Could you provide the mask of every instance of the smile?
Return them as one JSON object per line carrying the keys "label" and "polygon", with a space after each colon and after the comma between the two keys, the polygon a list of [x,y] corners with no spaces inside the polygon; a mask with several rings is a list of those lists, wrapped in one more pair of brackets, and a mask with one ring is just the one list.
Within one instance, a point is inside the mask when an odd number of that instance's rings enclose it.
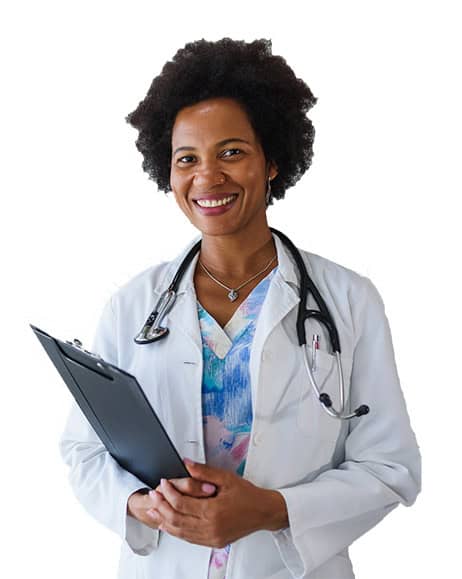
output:
{"label": "smile", "polygon": [[213,199],[209,200],[205,199],[201,199],[196,201],[197,204],[202,207],[213,207],[222,206],[227,204],[234,200],[237,195],[234,194],[229,196],[222,199]]}

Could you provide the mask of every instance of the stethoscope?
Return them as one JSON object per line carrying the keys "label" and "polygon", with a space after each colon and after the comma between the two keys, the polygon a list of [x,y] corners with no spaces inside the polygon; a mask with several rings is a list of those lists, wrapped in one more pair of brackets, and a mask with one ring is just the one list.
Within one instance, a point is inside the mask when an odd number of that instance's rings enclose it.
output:
{"label": "stethoscope", "polygon": [[[346,420],[367,414],[370,410],[368,405],[361,405],[352,414],[344,414],[345,407],[344,396],[344,383],[341,359],[340,341],[336,326],[323,299],[309,275],[300,253],[293,243],[280,231],[270,228],[273,233],[277,235],[290,251],[300,272],[300,300],[297,317],[296,328],[299,344],[302,348],[304,361],[308,376],[312,387],[315,392],[322,407],[330,416],[339,419]],[[339,380],[340,410],[336,411],[333,407],[330,396],[326,393],[321,393],[313,375],[313,369],[308,360],[306,341],[305,321],[313,317],[327,329],[332,349],[336,359]],[[138,344],[148,344],[166,337],[169,331],[167,327],[161,325],[164,318],[174,304],[178,287],[184,273],[201,246],[201,239],[189,250],[168,288],[161,295],[153,311],[149,316],[141,330],[133,340]],[[306,309],[308,291],[312,294],[319,309]]]}

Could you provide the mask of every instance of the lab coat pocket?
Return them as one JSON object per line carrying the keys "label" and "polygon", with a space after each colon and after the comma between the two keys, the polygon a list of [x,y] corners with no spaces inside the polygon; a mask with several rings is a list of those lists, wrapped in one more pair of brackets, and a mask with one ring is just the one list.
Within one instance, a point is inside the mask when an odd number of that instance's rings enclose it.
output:
{"label": "lab coat pocket", "polygon": [[[310,382],[304,363],[303,364],[303,371],[299,376],[298,391],[299,401],[297,413],[297,428],[302,434],[320,442],[326,449],[333,449],[339,434],[342,421],[327,414]],[[326,393],[330,396],[333,406],[337,411],[340,407],[339,379],[336,356],[321,350],[316,351],[316,365],[312,375],[321,393]],[[348,399],[349,387],[349,379],[351,367],[351,360],[342,354],[342,366],[344,378],[344,389],[345,411],[349,409]],[[312,349],[307,346],[307,356],[311,367],[312,360]]]}

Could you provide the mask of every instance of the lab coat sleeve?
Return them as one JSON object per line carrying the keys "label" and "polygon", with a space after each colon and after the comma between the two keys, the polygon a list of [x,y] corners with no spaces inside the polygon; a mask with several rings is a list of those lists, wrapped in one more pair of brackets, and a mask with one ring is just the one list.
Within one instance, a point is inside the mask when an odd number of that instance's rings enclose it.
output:
{"label": "lab coat sleeve", "polygon": [[[132,551],[140,555],[148,555],[157,545],[159,531],[149,528],[127,514],[127,498],[134,492],[147,486],[139,479],[122,468],[109,454],[78,406],[74,403],[60,441],[60,452],[66,464],[70,467],[69,478],[74,494],[88,512],[101,523],[118,534],[122,539],[126,540]],[[99,354],[107,362],[117,365],[117,326],[113,306],[113,297],[104,308],[96,332],[91,352]]]}
{"label": "lab coat sleeve", "polygon": [[412,505],[421,489],[421,460],[419,448],[411,426],[397,372],[390,331],[381,297],[369,279],[362,278],[362,287],[357,298],[359,307],[353,310],[356,337],[351,382],[351,405],[353,409],[364,403],[370,405],[370,414],[350,420],[349,433],[345,442],[345,460],[336,468],[325,471],[310,483],[279,489],[286,502],[290,527],[272,533],[284,562],[295,578],[303,578],[372,528],[400,503],[408,506]]}

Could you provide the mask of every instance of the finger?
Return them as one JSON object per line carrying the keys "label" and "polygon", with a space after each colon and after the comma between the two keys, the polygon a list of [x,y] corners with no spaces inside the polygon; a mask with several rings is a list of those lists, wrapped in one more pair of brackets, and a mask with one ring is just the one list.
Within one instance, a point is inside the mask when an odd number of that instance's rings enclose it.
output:
{"label": "finger", "polygon": [[[216,491],[216,486],[210,483],[198,480],[192,477],[184,477],[186,478],[173,479],[169,479],[169,481],[181,494],[198,498],[205,497],[209,497],[214,495]],[[159,485],[158,489],[162,492],[160,485]]]}
{"label": "finger", "polygon": [[155,514],[157,513],[161,518],[165,516],[171,516],[175,511],[175,510],[164,497],[164,496],[156,491],[152,490],[150,492],[151,504],[150,508],[147,510],[151,513]]}
{"label": "finger", "polygon": [[187,524],[188,517],[185,517],[186,524],[177,527],[171,524],[166,520],[163,520],[159,526],[158,529],[173,536],[193,544],[211,547],[212,545],[208,536],[201,532],[200,528],[195,522],[192,526]]}
{"label": "finger", "polygon": [[179,525],[177,521],[174,522],[178,524],[171,523],[168,519],[162,519],[157,528],[165,533],[167,533],[185,541],[199,545],[205,544],[201,542],[201,536],[197,534],[197,523],[191,525],[188,520],[191,517],[184,517],[184,518]]}
{"label": "finger", "polygon": [[156,526],[154,527],[159,528],[162,522],[162,518],[160,514],[156,509],[152,508],[148,510],[147,509],[146,514],[149,520],[149,524],[152,525]]}
{"label": "finger", "polygon": [[[155,515],[158,514],[160,520],[159,529],[164,530],[178,537],[182,538],[182,533],[187,531],[194,534],[194,530],[199,527],[197,518],[177,511],[170,505],[168,501],[158,494],[154,497],[155,507],[149,510]],[[172,529],[176,529],[175,533]],[[156,491],[150,491],[153,493]]]}
{"label": "finger", "polygon": [[161,479],[161,486],[162,494],[164,498],[174,510],[180,513],[198,517],[201,510],[198,504],[201,500],[196,498],[187,496],[182,494],[166,479]]}
{"label": "finger", "polygon": [[[217,487],[210,483],[194,479],[193,477],[184,477],[186,478],[174,479],[169,479],[169,482],[180,492],[185,495],[198,498],[210,497],[217,493]],[[160,483],[155,490],[161,494],[162,494],[162,489]]]}
{"label": "finger", "polygon": [[190,474],[193,478],[209,482],[218,487],[222,486],[229,477],[230,472],[220,468],[212,467],[208,465],[191,461],[190,459],[184,458],[183,460]]}
{"label": "finger", "polygon": [[207,532],[207,525],[201,525],[196,518],[176,512],[169,514],[167,505],[160,506],[159,510],[155,509],[151,509],[153,518],[156,522],[156,528],[164,532],[166,532],[174,536],[195,544],[211,546],[209,543],[209,538]]}
{"label": "finger", "polygon": [[145,506],[146,509],[151,509],[156,507],[158,503],[157,501],[157,497],[164,498],[163,495],[162,490],[159,483],[158,487],[156,487],[155,491],[154,489],[150,490],[147,496],[146,495],[147,502]]}

